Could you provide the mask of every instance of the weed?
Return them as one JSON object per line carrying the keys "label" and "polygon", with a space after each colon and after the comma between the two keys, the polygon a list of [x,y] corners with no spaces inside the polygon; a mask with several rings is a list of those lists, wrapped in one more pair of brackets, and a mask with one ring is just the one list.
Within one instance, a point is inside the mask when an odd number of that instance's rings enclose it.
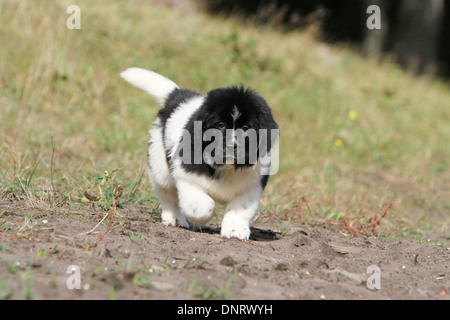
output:
{"label": "weed", "polygon": [[23,286],[23,299],[28,300],[32,300],[38,298],[32,293],[31,286],[34,279],[32,274],[31,271],[31,267],[28,266],[25,272],[21,273],[20,276],[22,280]]}
{"label": "weed", "polygon": [[15,274],[18,272],[18,269],[20,265],[20,261],[19,260],[11,261],[13,260],[8,260],[7,265],[7,269],[10,273]]}
{"label": "weed", "polygon": [[159,288],[150,281],[150,275],[147,273],[141,271],[134,276],[133,281],[135,284],[141,287],[154,289],[158,290]]}
{"label": "weed", "polygon": [[[313,222],[312,219],[313,214],[308,204],[308,203],[304,197],[300,197],[299,202],[298,210],[300,217],[300,222],[316,227],[327,225],[332,225],[340,227],[346,231],[353,236],[379,236],[379,230],[381,221],[386,215],[390,207],[389,205],[385,204],[380,205],[380,210],[371,218],[367,219],[364,217],[360,217],[357,221],[356,216],[352,221],[348,221],[347,218],[341,217],[338,218],[338,221],[331,221],[330,216],[325,220],[321,222]],[[304,218],[303,209],[303,204],[306,204],[311,217],[311,221],[306,221]]]}
{"label": "weed", "polygon": [[[89,231],[78,234],[78,236],[85,235],[92,233],[107,217],[109,217],[106,231],[101,235],[95,244],[90,246],[90,248],[96,247],[100,241],[102,241],[105,235],[110,231],[110,227],[112,219],[118,205],[119,198],[123,195],[123,190],[122,186],[114,183],[113,180],[113,173],[119,169],[116,169],[110,172],[104,171],[103,175],[94,175],[94,184],[98,186],[99,196],[92,196],[89,192],[85,191],[84,196],[85,194],[86,199],[92,202],[97,203],[104,209],[108,208],[109,212],[105,215],[95,227]],[[106,200],[112,201],[112,206],[106,205]],[[106,190],[102,189],[106,186]]]}
{"label": "weed", "polygon": [[55,270],[51,267],[50,269],[49,276],[50,277],[49,282],[50,287],[55,288],[56,288],[57,284],[56,278],[56,274]]}
{"label": "weed", "polygon": [[142,242],[143,240],[144,235],[141,232],[139,235],[137,239],[136,238],[133,232],[134,231],[129,230],[127,233],[127,234],[130,239],[132,243],[136,243],[138,244]]}
{"label": "weed", "polygon": [[288,228],[291,222],[291,218],[289,218],[289,220],[284,222],[282,226],[281,226],[277,224],[276,223],[276,227],[281,236],[285,236],[292,232],[293,231],[288,229]]}
{"label": "weed", "polygon": [[161,272],[165,272],[170,270],[167,268],[156,265],[152,265],[149,269],[149,272],[157,271]]}
{"label": "weed", "polygon": [[[15,229],[14,229],[8,221],[3,221],[0,223],[0,227],[3,231],[8,232],[14,232],[17,230]],[[0,245],[0,249],[3,249],[2,245]]]}
{"label": "weed", "polygon": [[200,261],[200,259],[194,257],[184,264],[184,267],[187,267],[192,265]]}
{"label": "weed", "polygon": [[6,284],[6,280],[4,278],[0,278],[0,300],[4,300],[11,299],[13,296],[13,291],[8,288]]}
{"label": "weed", "polygon": [[[1,243],[0,244],[0,251],[5,251],[3,252],[11,251],[11,248],[10,248],[5,245]],[[7,231],[6,229],[5,231]]]}
{"label": "weed", "polygon": [[108,300],[116,300],[116,286],[113,282],[113,284],[111,284],[108,290]]}
{"label": "weed", "polygon": [[105,170],[102,174],[95,173],[93,177],[93,182],[98,194],[94,194],[89,190],[84,191],[84,200],[96,204],[104,210],[107,211],[111,210],[112,208],[111,204],[113,204],[115,199],[114,190],[119,186],[115,181],[114,176],[116,172],[121,169],[114,169],[110,171]]}
{"label": "weed", "polygon": [[127,262],[126,267],[127,270],[131,270],[132,262],[134,254],[134,247],[132,247],[132,248],[129,255]]}
{"label": "weed", "polygon": [[45,257],[47,255],[47,251],[41,248],[39,248],[37,253],[36,256],[37,258],[41,257]]}
{"label": "weed", "polygon": [[115,265],[121,266],[122,264],[119,259],[120,259],[121,255],[120,251],[117,256],[113,258],[115,259],[113,260]]}
{"label": "weed", "polygon": [[36,224],[30,216],[24,216],[24,221],[23,225],[19,228],[18,232],[22,232],[27,230],[31,230],[34,226]]}
{"label": "weed", "polygon": [[217,288],[212,288],[208,285],[200,282],[198,277],[196,277],[189,283],[188,290],[188,294],[197,297],[199,297],[204,300],[221,299],[229,299],[229,290],[234,278],[238,271],[238,264],[233,269],[231,274],[225,283]]}
{"label": "weed", "polygon": [[161,263],[164,264],[166,264],[168,260],[172,253],[172,250],[169,250],[169,251]]}

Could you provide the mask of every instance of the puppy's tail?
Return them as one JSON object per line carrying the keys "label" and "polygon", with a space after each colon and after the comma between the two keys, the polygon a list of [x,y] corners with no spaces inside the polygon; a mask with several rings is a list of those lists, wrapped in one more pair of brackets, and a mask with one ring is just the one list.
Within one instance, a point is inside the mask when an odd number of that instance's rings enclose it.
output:
{"label": "puppy's tail", "polygon": [[134,67],[121,72],[120,76],[129,83],[153,96],[156,101],[163,107],[166,100],[171,92],[178,87],[174,82],[167,78],[159,74],[152,71],[140,68]]}

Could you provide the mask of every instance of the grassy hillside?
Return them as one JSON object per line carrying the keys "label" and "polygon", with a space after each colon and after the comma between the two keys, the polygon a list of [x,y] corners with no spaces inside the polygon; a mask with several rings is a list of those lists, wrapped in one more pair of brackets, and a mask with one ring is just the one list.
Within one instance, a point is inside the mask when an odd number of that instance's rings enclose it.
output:
{"label": "grassy hillside", "polygon": [[262,200],[261,214],[275,214],[292,219],[299,219],[298,203],[301,196],[306,198],[316,220],[338,221],[343,217],[350,223],[362,223],[379,211],[379,205],[388,202],[391,206],[380,229],[384,235],[414,235],[424,240],[435,234],[449,235],[450,191],[450,91],[448,85],[427,79],[417,79],[405,74],[388,61],[381,64],[366,60],[345,48],[331,47],[316,41],[309,32],[280,33],[274,30],[210,16],[193,10],[181,10],[150,1],[110,1],[106,2],[76,1],[81,9],[81,30],[68,30],[66,25],[68,1],[5,1],[0,2],[0,191],[2,196],[24,199],[31,205],[75,205],[80,202],[85,190],[92,187],[95,174],[120,168],[115,177],[126,188],[122,202],[156,208],[157,204],[144,171],[146,161],[147,131],[159,107],[148,96],[122,81],[118,73],[129,66],[140,66],[164,74],[180,85],[200,91],[233,84],[244,84],[254,88],[268,101],[281,128],[279,173],[272,177]]}

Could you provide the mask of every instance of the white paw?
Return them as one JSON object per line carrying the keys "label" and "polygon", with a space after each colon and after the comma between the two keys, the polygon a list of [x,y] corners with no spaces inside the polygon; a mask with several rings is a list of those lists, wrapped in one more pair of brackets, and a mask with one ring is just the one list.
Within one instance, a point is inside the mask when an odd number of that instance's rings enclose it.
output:
{"label": "white paw", "polygon": [[172,217],[163,217],[162,215],[162,221],[161,221],[163,225],[170,226],[176,226],[176,223],[177,219]]}
{"label": "white paw", "polygon": [[161,215],[162,220],[162,224],[166,225],[167,226],[179,226],[185,228],[189,228],[189,225],[185,218],[181,216],[175,217],[174,216],[172,213],[166,214],[163,212]]}
{"label": "white paw", "polygon": [[189,221],[195,225],[200,226],[204,225],[212,218],[214,211],[215,204],[214,200],[205,194],[199,194],[194,197],[180,197],[180,206],[181,210],[184,215]]}
{"label": "white paw", "polygon": [[234,217],[229,217],[225,216],[222,223],[221,232],[221,236],[225,238],[237,238],[243,240],[248,240],[250,236],[250,232],[249,223],[245,220]]}

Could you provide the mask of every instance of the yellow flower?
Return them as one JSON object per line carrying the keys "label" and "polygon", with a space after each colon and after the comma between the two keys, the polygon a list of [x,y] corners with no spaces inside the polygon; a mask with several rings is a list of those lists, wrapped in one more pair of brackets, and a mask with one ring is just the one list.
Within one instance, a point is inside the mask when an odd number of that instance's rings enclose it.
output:
{"label": "yellow flower", "polygon": [[343,142],[342,139],[337,138],[336,140],[335,138],[334,144],[338,147],[342,146]]}
{"label": "yellow flower", "polygon": [[352,120],[356,120],[357,118],[357,112],[354,110],[352,110],[348,113],[348,117]]}

